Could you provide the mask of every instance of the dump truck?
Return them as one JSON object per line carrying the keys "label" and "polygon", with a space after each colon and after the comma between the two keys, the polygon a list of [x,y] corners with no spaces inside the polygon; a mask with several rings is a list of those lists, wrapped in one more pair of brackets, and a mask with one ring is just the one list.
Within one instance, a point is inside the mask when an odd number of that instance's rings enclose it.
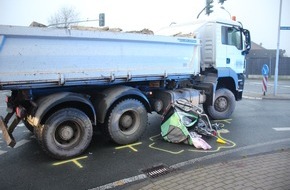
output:
{"label": "dump truck", "polygon": [[14,129],[22,122],[35,136],[43,150],[49,155],[56,159],[67,159],[82,154],[91,142],[94,129],[100,128],[104,135],[116,143],[121,145],[135,142],[141,137],[147,127],[148,113],[155,112],[161,115],[178,99],[183,99],[189,101],[194,105],[203,106],[205,112],[213,119],[222,119],[229,118],[235,109],[236,101],[241,100],[244,86],[244,80],[245,56],[250,49],[250,33],[238,22],[231,20],[207,20],[172,26],[164,28],[154,35],[120,32],[64,28],[12,26],[0,25],[0,90],[7,92],[6,105],[6,114],[0,117],[0,127],[2,131],[2,135],[8,146],[15,147],[16,141],[13,136]]}

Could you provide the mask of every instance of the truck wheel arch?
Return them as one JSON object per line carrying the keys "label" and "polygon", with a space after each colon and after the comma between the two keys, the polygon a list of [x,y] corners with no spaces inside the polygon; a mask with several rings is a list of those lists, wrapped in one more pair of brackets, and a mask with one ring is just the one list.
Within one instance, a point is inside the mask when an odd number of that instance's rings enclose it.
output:
{"label": "truck wheel arch", "polygon": [[147,98],[139,89],[128,86],[115,86],[110,88],[109,88],[101,92],[99,98],[95,98],[94,105],[96,110],[103,110],[101,111],[97,111],[97,121],[101,123],[104,123],[107,116],[108,111],[115,105],[119,102],[127,98],[133,98],[140,101],[145,107],[147,111],[147,112],[151,112],[151,107],[149,102]]}
{"label": "truck wheel arch", "polygon": [[234,95],[236,99],[236,85],[233,78],[231,77],[221,77],[223,78],[219,78],[218,81],[216,88],[216,90],[223,88],[225,88],[229,90],[234,94]]}
{"label": "truck wheel arch", "polygon": [[236,72],[230,68],[219,68],[217,69],[218,73],[218,78],[216,90],[220,89],[221,88],[226,88],[230,90],[234,95],[236,99],[237,100],[238,100],[237,96],[238,84],[238,80],[239,82],[238,76]]}
{"label": "truck wheel arch", "polygon": [[93,125],[96,125],[96,115],[95,110],[91,102],[88,98],[81,94],[74,93],[68,92],[61,92],[63,93],[58,93],[49,95],[39,99],[37,102],[37,106],[38,106],[35,113],[33,117],[33,126],[37,126],[42,123],[54,112],[61,108],[67,107],[71,107],[79,109],[85,112],[91,120]]}
{"label": "truck wheel arch", "polygon": [[[235,101],[239,100],[238,95],[238,75],[230,68],[218,68],[217,71],[216,85],[214,91],[213,96],[212,94],[213,99],[208,100],[203,106],[204,107],[204,111],[213,119],[225,119],[230,117],[230,116],[233,112],[235,108]],[[226,105],[227,109],[222,107]]]}

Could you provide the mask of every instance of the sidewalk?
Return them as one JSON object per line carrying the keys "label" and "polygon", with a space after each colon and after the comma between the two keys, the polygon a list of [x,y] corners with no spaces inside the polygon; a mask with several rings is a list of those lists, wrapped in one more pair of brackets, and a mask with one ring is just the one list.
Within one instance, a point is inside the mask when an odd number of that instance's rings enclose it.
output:
{"label": "sidewalk", "polygon": [[246,92],[246,90],[243,94],[243,98],[246,99],[256,99],[273,100],[290,100],[290,94],[281,94],[281,93],[276,95],[272,94],[266,94],[265,96],[260,93]]}
{"label": "sidewalk", "polygon": [[267,87],[267,91],[264,97],[262,90],[262,80],[260,79],[246,79],[245,81],[245,85],[243,94],[243,98],[248,99],[261,99],[280,100],[290,100],[290,80],[283,80],[279,81],[279,83],[277,87],[277,93],[278,94],[274,95],[274,80],[268,81]]}
{"label": "sidewalk", "polygon": [[162,177],[147,180],[138,184],[133,185],[125,189],[135,190],[139,189],[144,190],[176,190],[186,189],[197,190],[211,190],[244,189],[248,190],[255,189],[261,189],[290,190],[290,149],[283,151],[248,157],[242,159],[219,163],[202,167],[197,169],[188,168],[188,169],[177,171]]}

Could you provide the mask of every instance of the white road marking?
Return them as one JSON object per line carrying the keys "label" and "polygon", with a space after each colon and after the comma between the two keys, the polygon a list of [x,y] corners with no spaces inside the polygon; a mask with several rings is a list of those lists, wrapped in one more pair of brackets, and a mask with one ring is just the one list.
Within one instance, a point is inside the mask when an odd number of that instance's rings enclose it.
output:
{"label": "white road marking", "polygon": [[[22,123],[18,125],[16,126],[18,127],[22,127],[26,126]],[[0,134],[2,134],[2,130],[0,130]]]}
{"label": "white road marking", "polygon": [[8,151],[4,151],[0,150],[0,155],[4,154]]}
{"label": "white road marking", "polygon": [[[14,148],[19,148],[21,146],[26,144],[27,143],[31,141],[32,140],[28,140],[25,139],[21,140],[18,142],[16,144]],[[0,150],[0,155],[7,153],[7,151]]]}
{"label": "white road marking", "polygon": [[260,97],[254,97],[243,95],[243,98],[247,99],[256,100],[262,100],[262,98]]}
{"label": "white road marking", "polygon": [[20,127],[22,127],[26,126],[22,123],[21,123],[16,126]]}
{"label": "white road marking", "polygon": [[[31,140],[23,139],[19,141],[18,141],[15,146],[14,148],[17,148],[21,146],[26,144],[27,143],[31,141]],[[7,153],[7,151],[0,150],[0,155]],[[26,126],[22,123],[18,125],[18,127],[22,127]],[[0,134],[2,134],[2,132],[0,129]],[[0,138],[2,140],[0,142],[3,143],[2,138]],[[32,139],[33,136],[31,136],[30,139]]]}
{"label": "white road marking", "polygon": [[273,128],[273,130],[278,131],[290,131],[290,127],[283,127],[279,128]]}
{"label": "white road marking", "polygon": [[22,140],[21,140],[18,142],[16,144],[14,148],[17,148],[31,141],[32,140],[28,140],[24,139]]}

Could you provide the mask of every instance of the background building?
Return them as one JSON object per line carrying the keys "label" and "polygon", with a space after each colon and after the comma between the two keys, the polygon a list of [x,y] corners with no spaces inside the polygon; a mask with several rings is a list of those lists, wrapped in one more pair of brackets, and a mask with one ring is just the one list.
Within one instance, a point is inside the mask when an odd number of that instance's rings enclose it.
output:
{"label": "background building", "polygon": [[[245,73],[247,78],[256,77],[261,77],[262,73],[262,68],[264,64],[267,64],[269,68],[269,78],[274,77],[275,70],[276,56],[276,49],[267,49],[253,42],[251,44],[251,49],[249,54],[247,55],[246,60],[246,69]],[[286,57],[286,51],[280,49],[279,56],[279,67],[278,71],[279,77],[290,78],[290,57]]]}

